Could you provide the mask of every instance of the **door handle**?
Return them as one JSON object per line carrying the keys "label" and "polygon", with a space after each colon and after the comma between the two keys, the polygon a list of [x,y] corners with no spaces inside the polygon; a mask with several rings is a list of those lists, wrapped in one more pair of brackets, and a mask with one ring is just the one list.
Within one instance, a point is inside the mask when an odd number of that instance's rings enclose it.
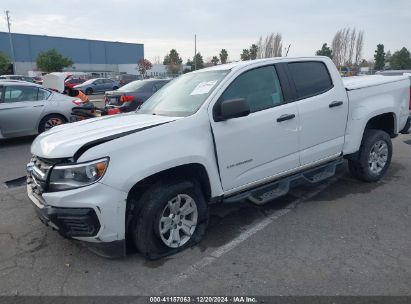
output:
{"label": "door handle", "polygon": [[32,106],[36,108],[37,107],[43,107],[45,105],[34,105],[36,106]]}
{"label": "door handle", "polygon": [[282,122],[287,120],[291,120],[291,119],[295,118],[295,114],[283,114],[285,115],[281,115],[278,119],[277,117],[277,122]]}
{"label": "door handle", "polygon": [[333,102],[329,104],[329,108],[337,107],[343,105],[343,101],[333,101]]}

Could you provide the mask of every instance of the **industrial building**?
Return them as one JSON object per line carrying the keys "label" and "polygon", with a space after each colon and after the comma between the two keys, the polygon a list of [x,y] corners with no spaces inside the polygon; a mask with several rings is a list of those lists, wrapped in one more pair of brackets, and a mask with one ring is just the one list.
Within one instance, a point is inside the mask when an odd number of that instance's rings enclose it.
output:
{"label": "industrial building", "polygon": [[[39,53],[53,49],[55,49],[64,56],[69,58],[75,63],[70,67],[66,68],[65,71],[73,71],[91,73],[100,76],[107,76],[125,73],[132,74],[138,74],[136,67],[139,60],[144,58],[144,44],[104,41],[47,36],[41,35],[36,35],[12,33],[12,40],[14,52],[16,74],[27,75],[29,71],[37,71],[36,60]],[[9,34],[6,32],[0,32],[0,51],[8,55],[11,60],[12,56],[9,39]]]}

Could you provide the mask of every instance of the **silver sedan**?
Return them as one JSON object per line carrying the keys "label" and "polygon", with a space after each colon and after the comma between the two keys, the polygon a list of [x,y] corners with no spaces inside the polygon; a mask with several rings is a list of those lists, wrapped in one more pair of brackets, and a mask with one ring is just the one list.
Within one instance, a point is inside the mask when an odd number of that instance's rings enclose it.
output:
{"label": "silver sedan", "polygon": [[34,135],[45,131],[55,126],[68,122],[70,118],[72,108],[76,106],[73,102],[74,98],[51,91],[33,83],[12,81],[0,81],[0,138],[7,138],[30,135]]}

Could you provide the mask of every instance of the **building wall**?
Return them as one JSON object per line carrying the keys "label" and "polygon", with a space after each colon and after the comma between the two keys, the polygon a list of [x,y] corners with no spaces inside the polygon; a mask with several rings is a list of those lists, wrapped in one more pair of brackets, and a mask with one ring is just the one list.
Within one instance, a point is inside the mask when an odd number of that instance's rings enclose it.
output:
{"label": "building wall", "polygon": [[[134,64],[144,57],[144,44],[103,41],[80,39],[57,37],[22,34],[12,34],[13,44],[16,66],[16,73],[23,74],[27,74],[27,71],[36,69],[35,62],[39,53],[53,48],[66,57],[70,58],[74,63],[73,70],[86,71],[108,71],[119,72],[119,65],[130,64]],[[4,32],[0,32],[0,52],[7,53],[11,59],[11,52],[8,33]]]}

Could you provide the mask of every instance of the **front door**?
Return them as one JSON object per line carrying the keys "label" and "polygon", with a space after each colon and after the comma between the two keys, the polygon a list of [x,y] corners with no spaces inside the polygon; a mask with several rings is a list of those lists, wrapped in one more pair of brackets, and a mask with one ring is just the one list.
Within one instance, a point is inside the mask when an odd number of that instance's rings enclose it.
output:
{"label": "front door", "polygon": [[293,103],[285,103],[277,74],[274,66],[270,65],[246,71],[237,77],[222,94],[219,101],[231,99],[242,98],[247,100],[252,111],[248,116],[215,122],[211,117],[213,133],[215,138],[218,162],[224,192],[234,192],[268,180],[282,173],[299,167],[298,134],[298,127],[299,115],[297,105]]}

